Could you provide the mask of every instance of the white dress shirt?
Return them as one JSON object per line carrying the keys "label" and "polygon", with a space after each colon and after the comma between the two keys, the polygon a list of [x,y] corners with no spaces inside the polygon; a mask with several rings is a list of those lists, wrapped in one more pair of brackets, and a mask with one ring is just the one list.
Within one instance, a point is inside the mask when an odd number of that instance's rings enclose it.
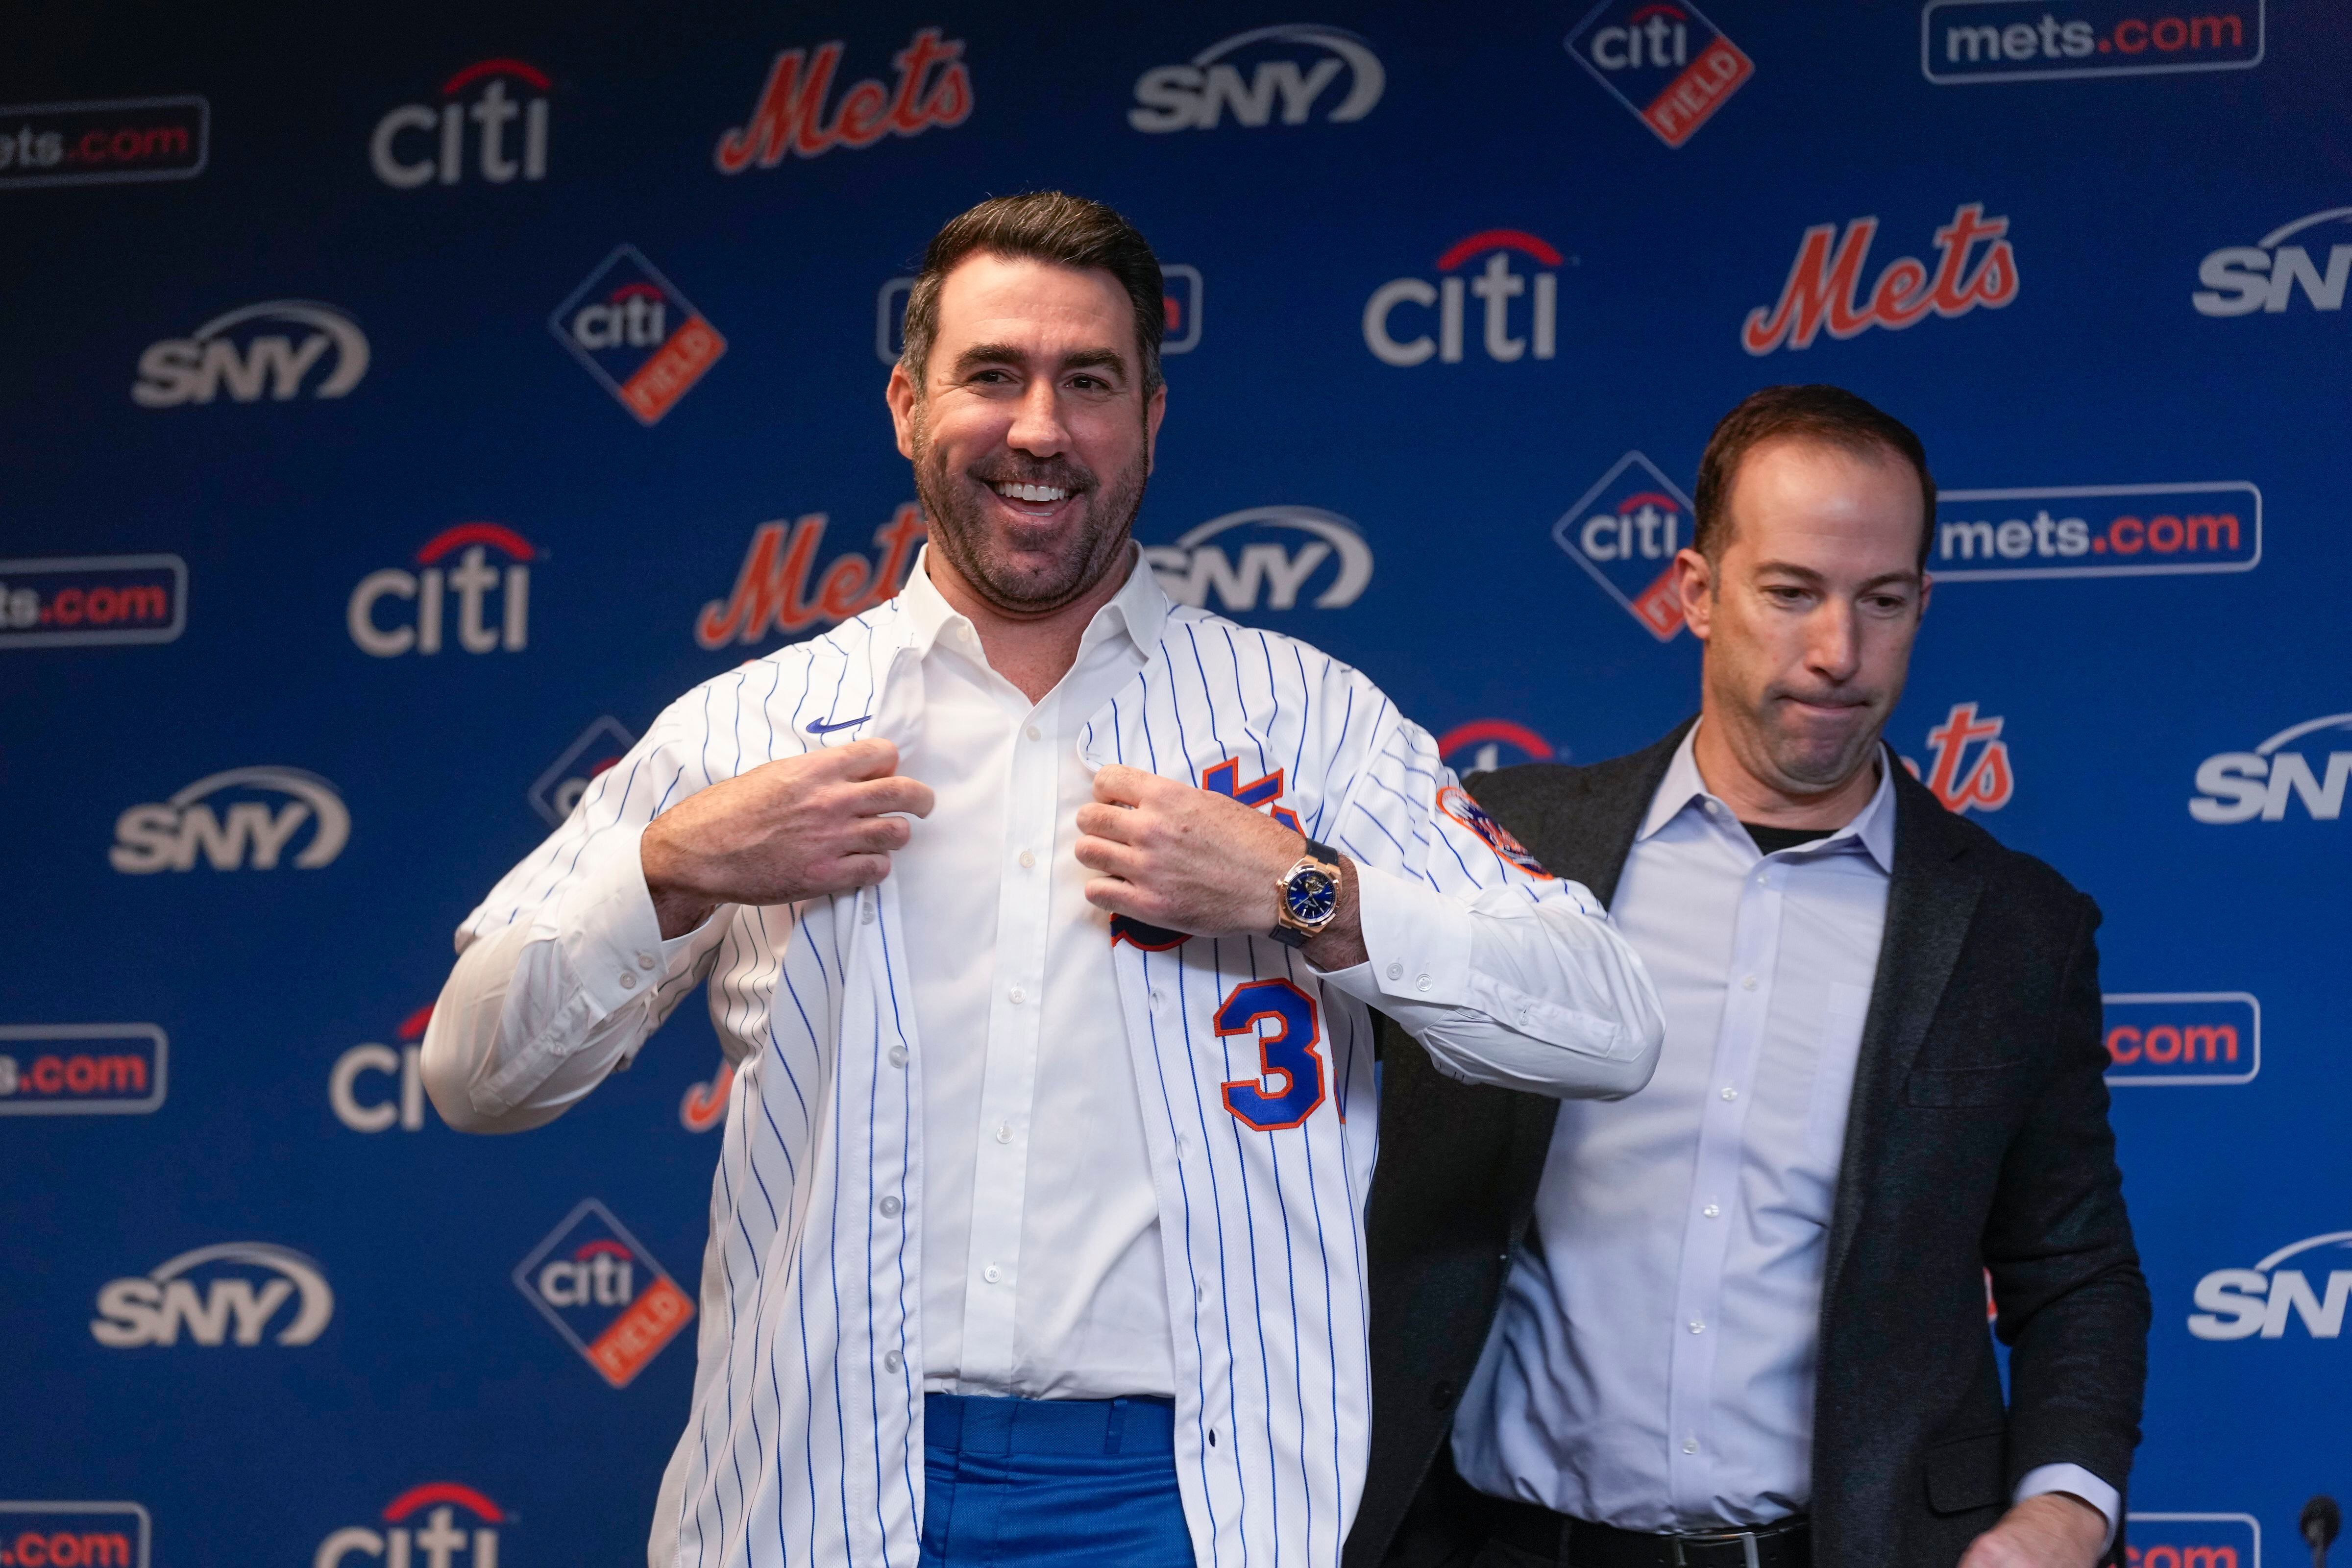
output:
{"label": "white dress shirt", "polygon": [[[1531,1240],[1515,1255],[1497,1319],[1453,1430],[1456,1465],[1475,1488],[1622,1529],[1660,1531],[1769,1522],[1808,1508],[1820,1299],[1851,1092],[1884,930],[1896,825],[1890,766],[1862,812],[1830,837],[1763,856],[1727,805],[1708,792],[1695,762],[1696,727],[1678,748],[1632,846],[1612,913],[1649,969],[1666,1016],[1667,1043],[1649,1088],[1622,1103],[1563,1102],[1537,1199]],[[2079,1466],[2053,1464],[2028,1473],[2016,1496],[2067,1490],[2116,1519],[2116,1491]]]}

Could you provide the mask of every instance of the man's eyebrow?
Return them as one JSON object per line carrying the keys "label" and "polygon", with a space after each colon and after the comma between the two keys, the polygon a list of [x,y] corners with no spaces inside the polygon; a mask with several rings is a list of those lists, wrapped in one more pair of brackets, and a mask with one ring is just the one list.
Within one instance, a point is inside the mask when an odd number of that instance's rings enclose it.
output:
{"label": "man's eyebrow", "polygon": [[[1754,569],[1759,575],[1776,573],[1798,578],[1811,584],[1820,584],[1827,581],[1818,570],[1794,563],[1768,560],[1758,564]],[[1860,591],[1867,591],[1893,584],[1916,587],[1922,579],[1917,571],[1899,570],[1880,574],[1866,580],[1859,585]]]}
{"label": "man's eyebrow", "polygon": [[[964,350],[955,360],[954,374],[961,375],[987,365],[1027,366],[1032,359],[1027,352],[1008,343],[979,343]],[[1059,362],[1061,372],[1082,369],[1108,369],[1123,381],[1128,377],[1128,365],[1124,356],[1108,348],[1077,350],[1064,355]]]}

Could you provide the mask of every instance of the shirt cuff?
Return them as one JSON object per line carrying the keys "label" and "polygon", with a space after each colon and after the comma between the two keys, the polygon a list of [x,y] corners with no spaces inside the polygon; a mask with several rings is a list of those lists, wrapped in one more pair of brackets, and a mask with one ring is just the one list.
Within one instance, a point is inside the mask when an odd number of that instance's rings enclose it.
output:
{"label": "shirt cuff", "polygon": [[2063,1492],[2077,1498],[2097,1510],[2106,1521],[2106,1534],[2101,1549],[2103,1554],[2113,1545],[2119,1520],[2121,1499],[2116,1489],[2084,1468],[2069,1463],[2040,1465],[2025,1474],[2016,1487],[2011,1502],[2021,1502],[2031,1497],[2053,1492]]}
{"label": "shirt cuff", "polygon": [[1358,913],[1369,963],[1321,975],[1369,1005],[1379,1006],[1384,999],[1454,1007],[1474,1005],[1470,984],[1473,956],[1472,916],[1465,907],[1425,883],[1357,861]]}

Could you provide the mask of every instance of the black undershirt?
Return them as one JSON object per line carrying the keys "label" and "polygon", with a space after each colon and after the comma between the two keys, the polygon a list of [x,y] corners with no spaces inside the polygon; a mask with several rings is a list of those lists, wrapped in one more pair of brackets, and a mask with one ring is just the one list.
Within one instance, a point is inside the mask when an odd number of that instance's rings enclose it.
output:
{"label": "black undershirt", "polygon": [[1833,828],[1801,828],[1782,827],[1743,822],[1742,826],[1762,854],[1768,855],[1827,837],[1838,830]]}

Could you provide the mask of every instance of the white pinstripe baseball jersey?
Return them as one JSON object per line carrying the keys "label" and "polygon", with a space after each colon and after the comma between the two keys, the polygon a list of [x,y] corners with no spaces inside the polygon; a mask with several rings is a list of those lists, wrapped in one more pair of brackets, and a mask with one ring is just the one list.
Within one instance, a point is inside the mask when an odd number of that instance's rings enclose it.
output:
{"label": "white pinstripe baseball jersey", "polygon": [[[1179,1478],[1200,1563],[1243,1568],[1338,1563],[1360,1487],[1370,1429],[1361,1219],[1378,1127],[1369,996],[1420,1034],[1503,1019],[1542,1041],[1540,1081],[1493,1054],[1492,1079],[1560,1093],[1624,1093],[1646,1080],[1662,1029],[1647,976],[1584,889],[1545,878],[1454,784],[1430,740],[1360,674],[1307,646],[1162,600],[1149,661],[1085,729],[1088,763],[1125,763],[1271,809],[1358,862],[1372,964],[1329,977],[1266,937],[1181,938],[1143,929],[1110,942],[1157,1193],[1175,1348]],[[922,1063],[898,883],[780,908],[724,907],[695,931],[637,953],[607,951],[616,902],[645,900],[636,841],[646,821],[694,791],[772,759],[878,734],[906,748],[920,735],[922,684],[910,618],[897,601],[700,685],[673,705],[554,835],[504,879],[459,931],[459,946],[526,924],[540,931],[566,982],[540,987],[530,1017],[508,1002],[499,1049],[469,1089],[485,1118],[510,1110],[592,1041],[636,1045],[707,975],[714,1023],[739,1067],[714,1184],[693,1410],[667,1475],[649,1553],[656,1568],[915,1563],[923,1488],[919,1258]],[[1444,952],[1386,952],[1374,910],[1398,900],[1450,900],[1510,934],[1516,960],[1474,964],[1467,913]]]}

